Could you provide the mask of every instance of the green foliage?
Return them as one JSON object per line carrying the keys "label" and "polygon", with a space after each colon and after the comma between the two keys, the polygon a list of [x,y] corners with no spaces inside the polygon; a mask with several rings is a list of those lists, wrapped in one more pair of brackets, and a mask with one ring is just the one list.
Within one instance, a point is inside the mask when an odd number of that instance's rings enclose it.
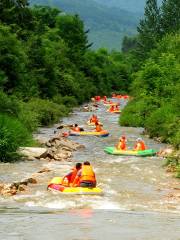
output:
{"label": "green foliage", "polygon": [[8,25],[14,25],[12,26],[16,28],[14,29],[25,29],[29,28],[29,30],[32,26],[33,17],[32,16],[31,11],[28,7],[28,0],[1,0],[0,5],[0,13],[1,11],[0,18],[0,22],[4,23]]}
{"label": "green foliage", "polygon": [[[167,34],[175,33],[179,33],[180,27],[180,0],[163,0],[160,7],[157,0],[147,0],[146,3],[144,17],[139,23],[137,30],[138,30],[137,40],[137,44],[132,45],[132,49],[131,54],[137,61],[138,66],[137,70],[139,70],[144,62],[144,60],[150,58],[150,53],[152,49],[156,48],[156,44],[162,40]],[[124,39],[125,47],[127,47],[129,42],[127,39]]]}
{"label": "green foliage", "polygon": [[137,73],[133,74],[134,80],[132,84],[131,89],[135,98],[132,102],[130,102],[123,112],[120,120],[121,124],[129,126],[142,126],[147,129],[151,137],[155,137],[156,136],[161,137],[162,141],[171,143],[178,148],[180,144],[180,117],[179,113],[180,105],[180,95],[179,97],[180,83],[179,81],[180,77],[180,50],[179,46],[180,36],[178,34],[167,36],[159,43],[155,49],[151,51],[150,58],[146,60],[145,64]]}
{"label": "green foliage", "polygon": [[172,33],[172,32],[175,33],[179,31],[180,29],[180,1],[178,0],[163,0],[162,7],[162,15],[161,22],[162,32],[163,34]]}
{"label": "green foliage", "polygon": [[33,132],[40,126],[39,113],[36,111],[34,111],[30,108],[28,103],[21,102],[20,104],[20,108],[17,118],[18,116],[19,121],[31,132]]}
{"label": "green foliage", "polygon": [[157,103],[152,96],[144,96],[142,99],[142,97],[137,100],[137,99],[131,101],[127,106],[122,113],[120,120],[120,122],[122,125],[138,127],[144,127],[145,125],[145,121],[157,107]]}
{"label": "green foliage", "polygon": [[[26,136],[28,130],[32,134],[39,126],[43,126],[58,122],[60,118],[67,115],[73,107],[86,101],[96,94],[110,94],[112,90],[117,90],[126,91],[129,85],[129,72],[121,54],[113,52],[111,53],[104,49],[94,52],[89,50],[90,44],[88,43],[87,36],[88,31],[84,31],[84,24],[78,15],[68,15],[62,14],[60,10],[51,7],[37,6],[29,9],[27,1],[16,0],[3,1],[0,5],[2,12],[0,27],[0,114],[6,114],[10,122],[7,128],[7,135],[4,129],[2,133],[7,143],[11,125],[17,124],[19,131],[23,131]],[[20,138],[24,136],[23,132],[18,134],[18,140],[14,148],[5,147],[5,155],[14,151],[20,146],[24,144],[23,138],[20,142]]]}
{"label": "green foliage", "polygon": [[173,106],[166,103],[165,105],[158,109],[152,112],[152,114],[146,119],[145,124],[146,129],[150,132],[150,136],[152,137],[157,136],[161,137],[162,141],[167,141],[171,143],[174,143],[171,141],[175,140],[175,136],[179,129],[180,125],[178,122],[177,116],[174,110]]}
{"label": "green foliage", "polygon": [[144,19],[140,21],[139,25],[137,29],[139,34],[138,37],[138,47],[137,47],[140,57],[144,59],[148,56],[149,51],[155,46],[156,42],[159,38],[160,32],[160,11],[157,4],[157,0],[147,0],[146,3],[145,11],[144,15]]}
{"label": "green foliage", "polygon": [[16,151],[19,146],[24,146],[30,143],[32,140],[30,133],[27,130],[18,120],[8,116],[0,114],[0,161],[12,161],[13,159],[17,157]]}
{"label": "green foliage", "polygon": [[[136,127],[143,126],[144,124],[143,120],[144,120],[140,113],[141,113],[141,108],[144,104],[142,101],[141,103],[132,101],[126,106],[122,113],[120,117],[120,124],[124,126],[129,126]],[[144,110],[144,105],[143,108]]]}
{"label": "green foliage", "polygon": [[0,91],[0,110],[1,114],[3,111],[3,113],[10,114],[14,116],[18,116],[17,115],[19,111],[19,103],[16,97],[14,96],[9,96],[4,93],[5,92]]}
{"label": "green foliage", "polygon": [[133,49],[135,49],[138,45],[138,38],[136,37],[131,37],[125,36],[123,39],[122,44],[122,48],[121,48],[123,53],[126,53],[132,50]]}
{"label": "green foliage", "polygon": [[14,89],[16,87],[20,84],[21,81],[25,81],[22,73],[25,72],[26,55],[24,51],[20,41],[17,38],[16,34],[11,33],[11,32],[10,28],[1,24],[0,25],[0,59],[1,81],[1,88],[3,88],[7,93],[7,91],[11,93]]}
{"label": "green foliage", "polygon": [[45,126],[59,121],[60,117],[66,116],[69,110],[69,109],[63,105],[56,104],[49,100],[37,99],[33,99],[28,102],[28,109],[32,112],[36,113],[37,119],[39,123],[40,126]]}
{"label": "green foliage", "polygon": [[36,22],[36,31],[40,32],[42,33],[46,31],[46,27],[48,26],[50,28],[54,28],[56,23],[56,17],[59,15],[60,11],[59,9],[48,7],[50,6],[39,6],[35,5],[31,10],[33,15]]}
{"label": "green foliage", "polygon": [[73,96],[63,96],[63,97],[59,95],[55,95],[57,96],[54,96],[52,100],[53,100],[53,102],[58,104],[62,104],[68,107],[69,108],[71,108],[78,105],[76,98]]}

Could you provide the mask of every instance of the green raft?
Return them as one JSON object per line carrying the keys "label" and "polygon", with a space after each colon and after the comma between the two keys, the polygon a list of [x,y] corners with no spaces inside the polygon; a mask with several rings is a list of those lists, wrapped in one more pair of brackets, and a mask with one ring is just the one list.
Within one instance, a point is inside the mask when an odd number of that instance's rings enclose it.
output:
{"label": "green raft", "polygon": [[116,155],[121,155],[132,156],[136,156],[143,157],[156,155],[157,151],[152,149],[149,149],[141,151],[125,150],[118,150],[114,147],[107,147],[103,150],[109,154]]}

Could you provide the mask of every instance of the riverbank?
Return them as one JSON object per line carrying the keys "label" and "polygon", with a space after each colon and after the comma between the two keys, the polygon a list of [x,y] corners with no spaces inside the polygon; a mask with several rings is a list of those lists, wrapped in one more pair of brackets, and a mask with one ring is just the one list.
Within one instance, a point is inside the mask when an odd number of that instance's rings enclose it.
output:
{"label": "riverbank", "polygon": [[[21,160],[24,161],[41,161],[45,163],[46,162],[58,161],[63,162],[71,162],[72,152],[85,147],[81,144],[75,142],[63,137],[61,133],[57,133],[59,134],[56,134],[47,141],[45,141],[41,148],[33,147],[21,147],[18,152],[22,157]],[[0,195],[4,196],[5,197],[11,196],[24,192],[28,192],[28,188],[33,184],[37,184],[39,182],[39,178],[44,174],[53,171],[47,168],[44,168],[33,174],[28,178],[17,181],[10,183],[0,183]],[[38,143],[41,143],[41,145],[44,140],[40,138],[36,138],[34,139],[40,142]]]}

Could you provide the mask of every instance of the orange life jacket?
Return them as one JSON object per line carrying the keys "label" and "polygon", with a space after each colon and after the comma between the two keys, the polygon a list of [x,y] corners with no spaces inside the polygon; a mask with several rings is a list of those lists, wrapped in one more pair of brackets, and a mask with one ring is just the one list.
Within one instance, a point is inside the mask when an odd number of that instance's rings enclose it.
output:
{"label": "orange life jacket", "polygon": [[101,132],[102,130],[101,126],[99,124],[97,125],[96,126],[96,130],[97,132]]}
{"label": "orange life jacket", "polygon": [[120,141],[117,146],[118,149],[121,150],[126,150],[126,144],[125,140],[120,140]]}
{"label": "orange life jacket", "polygon": [[113,107],[112,105],[109,110],[110,111],[114,111],[115,109],[114,105]]}
{"label": "orange life jacket", "polygon": [[93,170],[92,166],[88,165],[83,165],[82,167],[82,171],[80,179],[80,184],[83,180],[83,182],[86,181],[96,182],[95,174]]}
{"label": "orange life jacket", "polygon": [[146,147],[143,141],[139,142],[135,145],[135,146],[134,150],[138,151],[142,151],[146,149]]}
{"label": "orange life jacket", "polygon": [[97,119],[96,117],[92,117],[90,120],[90,122],[94,123],[98,120]]}
{"label": "orange life jacket", "polygon": [[72,130],[76,132],[80,132],[80,128],[78,127],[73,127]]}

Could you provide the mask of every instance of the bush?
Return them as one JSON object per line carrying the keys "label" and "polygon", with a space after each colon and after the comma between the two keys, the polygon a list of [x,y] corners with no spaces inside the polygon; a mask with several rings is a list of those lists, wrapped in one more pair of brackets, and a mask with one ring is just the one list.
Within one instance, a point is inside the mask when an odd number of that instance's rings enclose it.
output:
{"label": "bush", "polygon": [[37,119],[40,126],[46,126],[53,123],[58,122],[60,117],[63,117],[67,115],[69,110],[63,104],[59,105],[49,100],[36,99],[32,99],[27,103],[28,105],[28,110],[32,112],[37,114]]}
{"label": "bush", "polygon": [[141,117],[140,110],[139,102],[131,101],[123,110],[121,115],[120,116],[120,124],[124,126],[129,126],[136,127],[143,126],[144,122],[143,117],[142,115]]}
{"label": "bush", "polygon": [[124,109],[120,118],[120,123],[121,125],[137,127],[144,127],[146,117],[147,118],[151,114],[154,109],[156,109],[156,99],[151,96],[145,96],[142,98],[137,100],[133,100],[130,102],[128,104]]}
{"label": "bush", "polygon": [[152,113],[149,118],[147,118],[145,122],[145,126],[148,131],[149,132],[151,137],[158,136],[162,137],[162,141],[169,142],[171,142],[175,135],[175,134],[178,130],[177,117],[173,110],[173,106],[169,105],[166,104]]}
{"label": "bush", "polygon": [[53,99],[52,99],[54,103],[61,104],[65,105],[66,107],[71,108],[78,105],[77,101],[74,96],[66,96],[62,97],[61,95],[55,95],[57,96],[53,97]]}
{"label": "bush", "polygon": [[30,133],[28,131],[17,119],[10,117],[6,115],[0,114],[0,161],[7,161],[7,162],[11,161],[17,157],[17,155],[16,150],[17,150],[19,146],[24,146],[31,142],[32,141],[32,137]]}
{"label": "bush", "polygon": [[1,114],[2,112],[4,113],[11,114],[15,116],[17,116],[17,115],[19,111],[19,103],[16,97],[14,96],[9,96],[4,93],[5,92],[0,91],[0,110]]}
{"label": "bush", "polygon": [[20,106],[20,110],[18,114],[18,118],[21,123],[23,123],[23,124],[30,132],[34,132],[40,125],[39,118],[39,113],[37,111],[33,111],[32,108],[31,110],[28,103],[21,102]]}

